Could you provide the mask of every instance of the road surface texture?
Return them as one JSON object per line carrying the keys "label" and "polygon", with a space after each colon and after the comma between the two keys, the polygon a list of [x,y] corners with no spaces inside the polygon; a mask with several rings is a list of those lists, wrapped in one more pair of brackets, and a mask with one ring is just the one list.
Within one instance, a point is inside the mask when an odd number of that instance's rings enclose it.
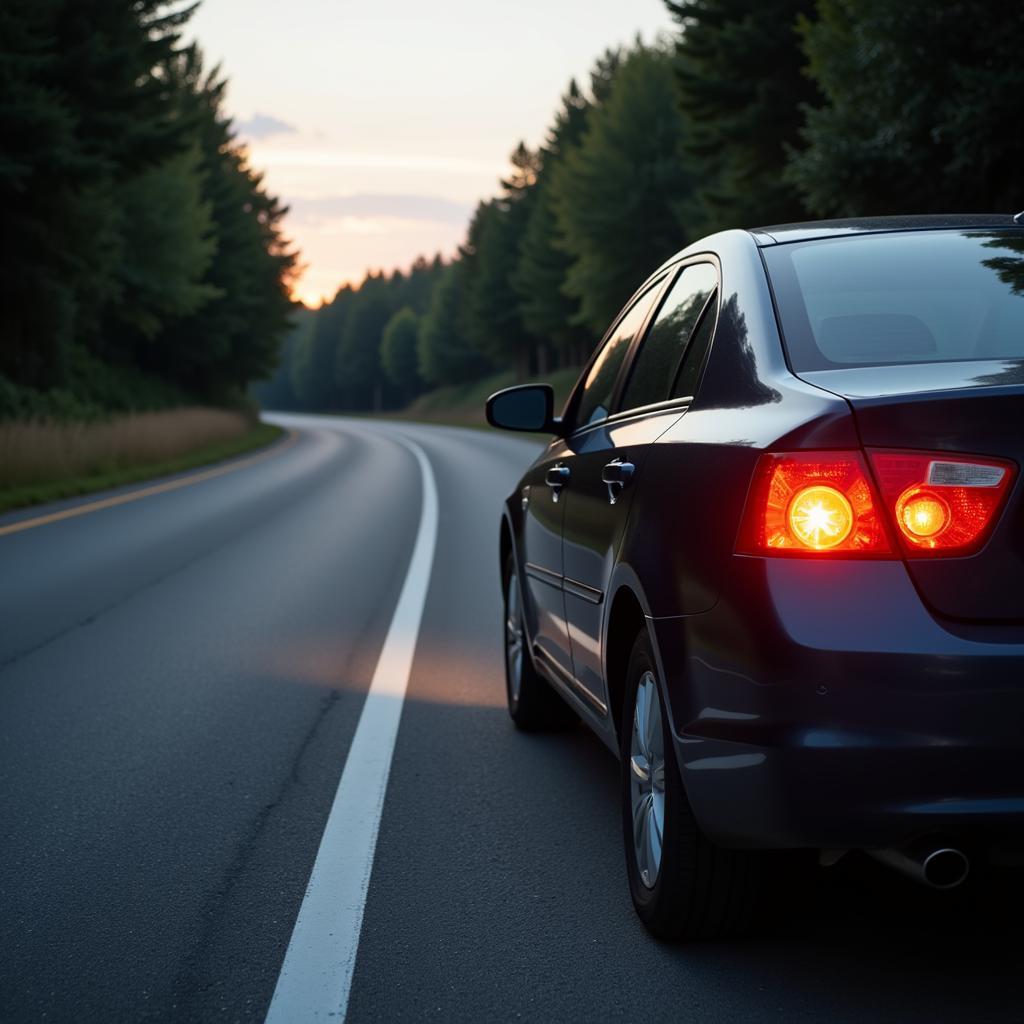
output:
{"label": "road surface texture", "polygon": [[[390,769],[347,1001],[347,1021],[955,1021],[1019,1020],[1022,1016],[1020,890],[990,883],[972,897],[926,892],[861,857],[783,884],[771,926],[740,942],[671,947],[651,941],[633,915],[622,869],[615,760],[587,731],[528,737],[515,733],[504,709],[497,543],[500,503],[537,450],[537,442],[474,431],[329,418],[281,417],[292,439],[227,471],[133,500],[94,507],[97,497],[0,517],[0,1021],[265,1020],[304,898],[324,900],[309,878],[417,541],[427,479],[408,438],[424,451],[438,494],[436,544],[396,741],[378,760]],[[92,510],[30,526],[42,515],[87,507]],[[282,1005],[277,1019],[302,1019],[307,1011]]]}

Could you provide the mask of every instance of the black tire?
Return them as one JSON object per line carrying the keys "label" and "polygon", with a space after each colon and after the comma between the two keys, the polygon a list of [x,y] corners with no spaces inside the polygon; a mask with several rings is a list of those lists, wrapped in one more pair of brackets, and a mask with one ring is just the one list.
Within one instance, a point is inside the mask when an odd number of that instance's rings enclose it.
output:
{"label": "black tire", "polygon": [[[526,634],[522,600],[522,591],[514,560],[510,553],[506,562],[504,580],[504,640],[506,691],[509,714],[517,728],[524,731],[550,731],[568,728],[578,720],[576,714],[537,672],[534,666]],[[514,647],[513,633],[518,632],[519,652],[518,686],[515,685],[515,666],[509,649]]]}
{"label": "black tire", "polygon": [[[636,912],[649,932],[661,940],[691,940],[739,935],[750,927],[755,907],[760,873],[758,854],[718,848],[700,831],[682,784],[657,670],[647,634],[642,631],[634,645],[628,665],[621,733],[622,776],[621,793],[625,854],[629,887]],[[664,758],[664,779],[660,866],[655,873],[651,870],[657,843],[645,847],[642,827],[638,838],[634,839],[634,815],[649,814],[647,826],[656,838],[656,768],[644,776],[644,755],[641,740],[634,741],[634,720],[641,683],[644,689],[641,704],[655,694],[660,721]],[[655,720],[651,727],[650,761],[656,766],[658,757],[653,738],[658,727]],[[632,764],[634,742],[638,743],[636,773]],[[639,859],[648,864],[645,882]]]}

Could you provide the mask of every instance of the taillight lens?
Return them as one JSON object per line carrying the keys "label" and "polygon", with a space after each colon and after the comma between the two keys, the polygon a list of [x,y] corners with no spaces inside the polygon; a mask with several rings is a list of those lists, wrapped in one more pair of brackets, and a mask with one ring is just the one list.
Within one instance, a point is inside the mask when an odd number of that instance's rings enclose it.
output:
{"label": "taillight lens", "polygon": [[968,456],[952,456],[945,453],[905,452],[873,449],[869,454],[884,504],[893,516],[902,545],[910,557],[935,557],[973,554],[982,546],[997,518],[1015,475],[1015,464],[1005,460]]}
{"label": "taillight lens", "polygon": [[892,557],[893,553],[882,522],[863,456],[855,452],[836,452],[765,453],[759,460],[741,528],[739,550],[745,553],[821,557]]}

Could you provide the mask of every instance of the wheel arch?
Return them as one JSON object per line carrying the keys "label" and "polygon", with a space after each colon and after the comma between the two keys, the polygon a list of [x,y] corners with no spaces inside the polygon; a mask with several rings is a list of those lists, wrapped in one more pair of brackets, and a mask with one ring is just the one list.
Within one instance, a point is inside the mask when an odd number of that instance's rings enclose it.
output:
{"label": "wheel arch", "polygon": [[499,551],[500,562],[499,569],[503,590],[507,583],[506,574],[508,558],[511,553],[515,558],[515,548],[512,536],[512,530],[507,514],[501,516]]}
{"label": "wheel arch", "polygon": [[628,665],[633,646],[639,633],[647,628],[647,617],[641,600],[633,588],[626,583],[618,587],[609,605],[604,646],[605,659],[604,672],[610,713],[617,738],[621,741],[622,714]]}

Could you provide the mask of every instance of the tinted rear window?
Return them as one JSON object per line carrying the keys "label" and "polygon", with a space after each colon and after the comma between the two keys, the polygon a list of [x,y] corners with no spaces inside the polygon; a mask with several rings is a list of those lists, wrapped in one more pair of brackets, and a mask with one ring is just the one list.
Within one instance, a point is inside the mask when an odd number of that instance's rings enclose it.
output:
{"label": "tinted rear window", "polygon": [[1024,231],[927,231],[854,236],[768,247],[763,250],[779,311],[790,363],[796,372],[854,366],[1024,357]]}

